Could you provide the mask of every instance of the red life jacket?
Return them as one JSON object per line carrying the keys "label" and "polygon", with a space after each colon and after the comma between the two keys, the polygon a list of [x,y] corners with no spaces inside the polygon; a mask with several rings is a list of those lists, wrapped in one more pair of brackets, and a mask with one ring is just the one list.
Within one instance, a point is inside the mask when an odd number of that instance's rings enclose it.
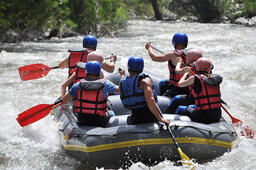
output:
{"label": "red life jacket", "polygon": [[77,64],[76,62],[76,69],[75,73],[76,71],[75,78],[75,79],[73,83],[74,84],[78,82],[86,77],[85,67],[86,63],[82,62],[78,62]]}
{"label": "red life jacket", "polygon": [[212,75],[212,77],[210,78],[203,74],[195,74],[195,75],[200,81],[202,88],[200,93],[199,94],[195,92],[194,88],[193,86],[192,92],[191,92],[195,100],[196,108],[196,110],[208,110],[213,109],[220,108],[221,102],[221,96],[219,84],[222,82],[222,77],[217,75]]}
{"label": "red life jacket", "polygon": [[90,51],[85,48],[82,48],[78,49],[69,49],[68,52],[70,53],[68,61],[68,65],[69,69],[68,74],[69,74],[68,78],[69,77],[75,72],[76,67],[76,63],[79,62],[86,62],[86,58],[88,54]]}
{"label": "red life jacket", "polygon": [[[175,71],[176,65],[175,67],[171,61],[170,59],[168,62],[168,66],[170,75],[169,77],[171,84],[172,84],[177,87],[178,87],[178,83],[181,78],[184,75],[182,74],[176,74]],[[179,57],[181,58],[183,64],[184,63],[186,66],[188,63],[186,57],[186,55],[184,51],[182,50],[174,50],[173,52]],[[181,69],[182,68],[185,66],[181,65]]]}
{"label": "red life jacket", "polygon": [[103,92],[104,85],[106,81],[106,79],[100,79],[91,81],[84,79],[80,81],[79,87],[77,95],[77,98],[74,105],[74,110],[76,113],[96,115],[102,116],[106,116],[106,112],[108,111],[107,106],[107,99],[104,99]]}

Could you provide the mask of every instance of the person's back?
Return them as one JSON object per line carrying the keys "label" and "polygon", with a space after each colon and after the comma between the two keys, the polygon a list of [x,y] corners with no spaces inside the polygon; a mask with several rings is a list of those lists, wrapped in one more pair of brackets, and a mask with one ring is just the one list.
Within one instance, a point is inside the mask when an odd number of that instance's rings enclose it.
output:
{"label": "person's back", "polygon": [[100,74],[101,70],[101,66],[99,62],[95,61],[90,61],[86,64],[85,69],[87,77],[74,85],[73,85],[68,94],[63,97],[64,104],[65,103],[73,98],[75,98],[74,110],[78,117],[78,123],[80,124],[94,126],[99,126],[104,127],[108,122],[109,118],[106,113],[108,111],[107,106],[107,99],[108,93],[118,92],[119,90],[118,86],[115,85],[109,81],[105,79],[99,79]]}
{"label": "person's back", "polygon": [[195,107],[189,107],[182,111],[182,113],[177,112],[180,114],[185,114],[189,116],[193,121],[203,123],[211,123],[219,121],[221,117],[221,107],[220,109],[221,101],[220,97],[221,95],[220,90],[220,86],[219,86],[222,81],[222,77],[218,75],[216,75],[210,74],[212,65],[210,59],[205,58],[201,58],[197,60],[196,67],[196,75],[192,76],[185,80],[185,76],[189,74],[187,72],[182,78],[179,83],[179,86],[186,86],[193,85],[192,91],[191,93],[193,96],[195,104]]}
{"label": "person's back", "polygon": [[[61,95],[64,96],[66,89],[67,85],[69,88],[69,90],[72,86],[72,85],[78,82],[82,79],[86,77],[86,73],[84,71],[86,62],[91,61],[98,61],[101,65],[102,67],[104,59],[101,53],[94,51],[90,51],[92,52],[89,52],[86,58],[86,61],[82,62],[78,62],[75,64],[75,68],[73,73],[63,84],[61,88]],[[101,72],[100,78],[104,78],[104,75],[102,71]]]}
{"label": "person's back", "polygon": [[[184,33],[175,33],[172,39],[172,43],[175,49],[175,50],[169,52],[165,54],[157,55],[153,52],[150,43],[147,43],[145,47],[148,51],[149,55],[153,61],[160,62],[168,62],[169,76],[169,80],[161,80],[159,83],[160,95],[167,95],[171,97],[173,97],[178,94],[188,94],[189,92],[188,88],[182,88],[178,87],[178,82],[182,76],[182,74],[176,72],[175,69],[178,62],[182,62],[186,64],[187,64],[186,53],[185,49],[187,46],[188,42],[188,38],[186,34]],[[168,91],[168,94],[165,93]]]}
{"label": "person's back", "polygon": [[58,64],[59,68],[64,68],[68,67],[69,68],[68,73],[68,77],[70,77],[75,71],[75,66],[77,62],[86,62],[86,58],[89,52],[96,50],[97,44],[97,38],[93,36],[89,35],[88,35],[83,38],[83,48],[77,48],[69,49],[68,52],[70,53],[69,57],[64,60]]}
{"label": "person's back", "polygon": [[144,66],[144,62],[142,58],[135,56],[131,56],[128,61],[128,70],[131,76],[127,77],[124,77],[125,73],[120,71],[121,78],[120,87],[120,97],[124,107],[131,110],[132,114],[128,117],[127,122],[129,124],[150,123],[158,120],[165,123],[169,123],[169,121],[160,117],[159,111],[156,105],[157,97],[155,91],[153,90],[151,77],[142,73]]}

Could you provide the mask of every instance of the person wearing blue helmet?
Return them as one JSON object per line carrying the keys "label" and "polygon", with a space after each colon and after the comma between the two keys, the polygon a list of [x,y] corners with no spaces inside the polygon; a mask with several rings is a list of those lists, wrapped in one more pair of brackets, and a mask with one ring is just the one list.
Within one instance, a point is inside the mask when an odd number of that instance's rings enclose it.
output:
{"label": "person wearing blue helmet", "polygon": [[88,35],[84,37],[83,42],[83,47],[89,49],[87,48],[91,48],[93,51],[96,50],[97,44],[97,38],[93,36],[89,35]]}
{"label": "person wearing blue helmet", "polygon": [[144,67],[144,61],[142,57],[136,56],[131,56],[128,61],[128,71],[130,76],[125,77],[125,70],[119,70],[121,78],[120,85],[120,96],[123,106],[128,109],[133,113],[127,118],[127,123],[132,124],[149,123],[157,121],[157,120],[163,123],[167,123],[171,122],[167,119],[162,118],[160,114],[156,103],[157,101],[157,96],[155,92],[153,87],[153,83],[150,77],[142,72]]}
{"label": "person wearing blue helmet", "polygon": [[[70,49],[68,50],[70,54],[68,58],[67,58],[58,64],[59,68],[64,68],[68,67],[69,69],[69,77],[75,72],[76,68],[75,66],[77,62],[87,62],[87,55],[91,52],[96,50],[98,41],[96,37],[91,35],[86,35],[83,39],[83,48],[76,48]],[[102,65],[102,69],[106,70],[106,71],[111,73],[114,71],[115,67],[115,63],[117,58],[116,55],[111,55],[110,57],[110,61],[103,61]]]}
{"label": "person wearing blue helmet", "polygon": [[[61,88],[61,95],[63,96],[65,93],[66,86],[70,87],[69,88],[69,90],[72,86],[74,82],[75,84],[74,80],[76,76],[77,68],[76,64],[79,62],[87,63],[85,62],[89,61],[88,58],[89,54],[95,52],[97,45],[97,38],[94,36],[90,35],[86,35],[83,39],[83,48],[69,49],[70,54],[69,57],[62,61],[58,66],[63,69],[64,68],[68,67],[69,68],[68,73],[68,78],[63,84]],[[110,61],[105,61],[103,56],[101,56],[103,60],[101,63],[101,65],[102,69],[110,73],[111,73],[114,71],[115,67],[115,63],[117,59],[116,55],[111,55],[110,57]],[[99,57],[97,57],[97,55],[95,60],[97,61]],[[95,59],[91,59],[89,60],[93,60]]]}
{"label": "person wearing blue helmet", "polygon": [[[178,87],[178,83],[183,74],[187,71],[188,68],[184,66],[186,66],[189,64],[187,59],[186,56],[187,51],[186,48],[188,44],[188,36],[184,33],[175,33],[172,39],[172,43],[175,50],[171,51],[167,53],[158,55],[153,52],[152,45],[149,43],[146,44],[145,47],[148,51],[148,53],[152,60],[158,62],[168,62],[169,75],[169,79],[160,81],[159,85],[160,91],[160,95],[166,95],[172,97],[173,97],[179,94],[189,94],[189,89],[186,87],[180,88],[182,87]],[[182,71],[176,72],[178,71],[175,71],[176,66],[178,62],[182,63]]]}
{"label": "person wearing blue helmet", "polygon": [[74,98],[75,100],[73,108],[78,118],[78,124],[85,125],[105,127],[108,122],[110,118],[109,113],[108,115],[107,100],[108,94],[111,93],[119,92],[119,86],[115,85],[110,81],[106,79],[100,79],[101,68],[101,64],[97,61],[88,61],[85,66],[86,77],[72,86],[68,93],[64,95],[63,99],[63,103],[66,103]]}

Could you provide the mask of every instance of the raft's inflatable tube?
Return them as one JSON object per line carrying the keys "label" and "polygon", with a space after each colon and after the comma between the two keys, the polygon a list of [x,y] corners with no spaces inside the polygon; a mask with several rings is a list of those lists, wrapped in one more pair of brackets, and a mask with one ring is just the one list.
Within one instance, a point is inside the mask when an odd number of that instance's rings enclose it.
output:
{"label": "raft's inflatable tube", "polygon": [[[119,95],[109,96],[109,104],[110,112],[114,112],[116,116],[110,118],[110,120],[106,128],[87,126],[79,126],[75,123],[77,119],[73,112],[72,105],[68,104],[57,107],[53,111],[55,118],[59,123],[59,135],[61,144],[68,154],[73,157],[84,162],[90,167],[119,168],[121,167],[126,168],[136,162],[141,162],[147,165],[153,165],[166,159],[175,161],[180,160],[180,156],[166,127],[158,123],[151,123],[135,125],[127,125],[127,117],[130,111],[124,108],[121,103]],[[226,122],[223,118],[218,123],[208,124],[203,124],[190,121],[190,117],[170,114],[164,114],[164,117],[170,119],[170,126],[177,142],[182,150],[189,158],[194,160],[199,163],[208,161],[216,158],[231,150],[237,138],[237,135],[233,127]],[[166,109],[170,99],[166,97],[160,96],[158,97],[160,109],[164,112]]]}
{"label": "raft's inflatable tube", "polygon": [[[76,118],[73,113],[71,105],[67,103],[67,105],[54,109],[54,114],[59,123],[59,135],[62,147],[64,148],[69,155],[88,164],[88,166],[95,167],[114,168],[127,167],[136,162],[142,162],[147,165],[153,165],[166,159],[176,161],[180,159],[180,157],[169,133],[164,126],[157,123],[153,123],[134,125],[127,125],[126,120],[128,115],[112,116],[106,128],[87,126],[78,126],[75,124]],[[183,152],[191,159],[193,159],[197,162],[203,162],[211,160],[218,157],[231,150],[237,137],[237,135],[232,127],[222,118],[220,122],[211,124],[204,124],[193,122],[186,116],[182,116],[170,114],[164,114],[164,117],[171,120],[170,126],[179,145]],[[115,105],[114,100],[111,104]]]}

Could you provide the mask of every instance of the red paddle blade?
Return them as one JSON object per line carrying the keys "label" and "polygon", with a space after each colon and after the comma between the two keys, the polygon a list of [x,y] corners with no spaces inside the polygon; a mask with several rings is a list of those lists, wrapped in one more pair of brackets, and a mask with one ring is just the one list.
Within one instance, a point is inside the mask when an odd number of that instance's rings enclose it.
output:
{"label": "red paddle blade", "polygon": [[52,68],[43,64],[39,63],[37,64],[33,64],[20,67],[19,68],[19,72],[21,80],[25,81],[28,80],[36,79],[41,78],[47,75],[48,73]]}
{"label": "red paddle blade", "polygon": [[241,120],[240,122],[234,123],[233,122],[234,126],[241,128],[241,132],[240,130],[241,136],[246,136],[248,138],[254,138],[255,133],[253,133],[255,132],[248,127],[248,126],[243,124]]}
{"label": "red paddle blade", "polygon": [[241,128],[241,132],[240,132],[242,136],[246,136],[248,138],[254,138],[254,134],[255,134],[253,130],[251,130],[248,126],[244,125],[242,121],[232,116],[223,105],[221,105],[222,109],[229,115],[232,121],[232,124],[237,127],[240,127]]}
{"label": "red paddle blade", "polygon": [[36,106],[35,106],[19,114],[17,120],[19,124],[23,127],[27,125],[31,124],[41,119],[47,115],[48,115],[54,105],[52,104],[41,104]]}

